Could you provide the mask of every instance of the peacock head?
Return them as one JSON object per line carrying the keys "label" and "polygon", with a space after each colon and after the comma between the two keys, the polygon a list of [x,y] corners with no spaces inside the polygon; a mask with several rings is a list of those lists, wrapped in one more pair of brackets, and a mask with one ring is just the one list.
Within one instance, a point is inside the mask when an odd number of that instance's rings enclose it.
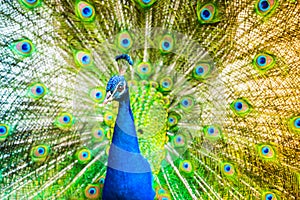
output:
{"label": "peacock head", "polygon": [[[127,67],[121,67],[119,70],[119,74],[121,75],[116,75],[110,78],[110,79],[107,84],[106,91],[106,97],[103,103],[103,104],[107,104],[108,102],[113,100],[117,101],[121,101],[125,99],[123,98],[129,98],[128,89],[128,87],[125,79],[123,75],[125,74]],[[118,55],[115,59],[116,61],[125,60],[129,65],[133,65],[133,62],[130,56],[126,54],[120,54],[122,55]]]}
{"label": "peacock head", "polygon": [[114,75],[116,76],[111,77],[107,84],[106,89],[106,97],[104,101],[104,104],[106,104],[111,101],[115,100],[116,101],[121,101],[128,96],[128,87],[125,79],[124,76]]}

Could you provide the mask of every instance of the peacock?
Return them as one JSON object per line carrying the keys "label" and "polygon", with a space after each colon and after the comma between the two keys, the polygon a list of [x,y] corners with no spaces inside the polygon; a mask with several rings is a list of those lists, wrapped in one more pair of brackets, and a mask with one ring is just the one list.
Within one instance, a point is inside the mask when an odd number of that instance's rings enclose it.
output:
{"label": "peacock", "polygon": [[299,0],[220,0],[11,0],[0,0],[0,7],[0,106],[0,199],[47,199],[70,200],[97,199],[150,199],[165,200],[248,199],[269,200],[300,199],[300,11]]}
{"label": "peacock", "polygon": [[[108,163],[104,185],[102,193],[102,199],[112,200],[117,199],[145,199],[153,200],[155,195],[152,186],[152,175],[150,166],[146,159],[142,157],[139,146],[134,123],[134,119],[130,103],[130,95],[128,91],[128,87],[124,75],[125,69],[120,69],[120,76],[113,76],[109,81],[106,88],[106,97],[103,104],[106,104],[110,101],[114,100],[119,102],[119,107],[114,129],[112,141],[111,145],[109,149]],[[125,59],[131,64],[133,63],[129,55],[124,54],[117,57],[116,60]],[[123,183],[121,184],[115,184],[117,183]]]}

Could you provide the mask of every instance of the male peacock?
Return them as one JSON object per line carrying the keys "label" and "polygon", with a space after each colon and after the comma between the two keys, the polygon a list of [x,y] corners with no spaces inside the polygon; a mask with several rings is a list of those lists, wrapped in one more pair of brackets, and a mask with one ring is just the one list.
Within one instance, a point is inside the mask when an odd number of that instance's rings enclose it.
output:
{"label": "male peacock", "polygon": [[[107,95],[103,103],[108,103],[108,101],[115,100],[119,102],[118,114],[114,128],[112,143],[109,151],[108,164],[104,186],[103,190],[102,199],[109,199],[113,200],[118,199],[136,199],[153,200],[155,195],[154,191],[152,189],[152,177],[150,165],[141,155],[134,123],[134,119],[130,104],[130,100],[127,83],[124,78],[123,73],[119,76],[113,76],[109,81],[106,88]],[[126,59],[131,65],[132,63],[130,56],[124,54],[117,57],[115,60]]]}
{"label": "male peacock", "polygon": [[[0,5],[0,71],[1,75],[0,90],[1,102],[0,111],[0,199],[96,199],[116,197],[122,199],[122,188],[139,183],[150,183],[139,187],[131,198],[149,193],[146,198],[153,198],[151,183],[155,194],[155,199],[290,199],[295,200],[300,198],[300,61],[300,5],[296,0],[235,0],[231,1],[201,0],[73,0],[1,0]],[[115,101],[105,105],[106,83],[121,82],[119,93],[125,89],[130,95],[126,105],[131,105],[132,115],[124,113]],[[137,146],[117,142],[117,134],[122,132],[137,134],[140,155]],[[141,175],[143,180],[132,181],[119,178],[113,182],[114,170]],[[118,63],[113,59],[120,54],[131,55],[133,65],[125,69],[128,63]],[[139,156],[135,166],[123,164],[125,158],[131,159],[133,155]],[[115,161],[113,154],[125,148],[126,157]],[[112,93],[116,86],[106,88]],[[136,132],[130,132],[129,127],[135,127]],[[146,170],[139,171],[142,164]],[[116,118],[127,122],[116,122]],[[129,138],[130,134],[120,135]]]}

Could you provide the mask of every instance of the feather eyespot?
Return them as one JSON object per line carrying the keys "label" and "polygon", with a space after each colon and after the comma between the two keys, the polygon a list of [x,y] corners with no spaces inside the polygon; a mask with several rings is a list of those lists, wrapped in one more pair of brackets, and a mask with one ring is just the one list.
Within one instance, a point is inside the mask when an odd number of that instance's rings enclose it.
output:
{"label": "feather eyespot", "polygon": [[271,13],[271,11],[273,11],[277,5],[277,0],[258,0],[256,4],[255,5],[256,12],[260,15],[265,16]]}
{"label": "feather eyespot", "polygon": [[219,19],[217,17],[218,13],[217,8],[214,4],[210,3],[204,5],[198,4],[197,5],[197,15],[199,23],[203,24],[210,23],[214,23],[219,21]]}
{"label": "feather eyespot", "polygon": [[31,41],[27,39],[22,39],[12,43],[11,48],[14,53],[23,57],[30,57],[35,50],[35,48]]}
{"label": "feather eyespot", "polygon": [[118,48],[120,50],[125,53],[129,51],[132,47],[133,45],[133,41],[131,33],[130,33],[127,31],[124,31],[120,32],[117,36],[116,41],[116,45]]}
{"label": "feather eyespot", "polygon": [[159,45],[160,52],[163,54],[167,54],[173,51],[175,45],[175,41],[174,37],[170,34],[165,34],[161,39]]}
{"label": "feather eyespot", "polygon": [[289,126],[291,130],[298,132],[300,132],[300,116],[295,116],[297,117],[292,117],[289,121]]}
{"label": "feather eyespot", "polygon": [[263,12],[267,11],[270,7],[270,3],[266,0],[260,0],[258,4],[259,4],[259,9]]}
{"label": "feather eyespot", "polygon": [[223,175],[230,179],[234,180],[237,174],[237,173],[236,169],[234,165],[228,162],[224,162],[222,163],[221,164],[221,171]]}
{"label": "feather eyespot", "polygon": [[187,174],[191,174],[193,171],[193,167],[191,162],[187,160],[184,160],[180,162],[180,167],[179,167],[181,171]]}
{"label": "feather eyespot", "polygon": [[104,115],[104,121],[107,126],[109,126],[113,125],[114,121],[114,117],[113,113],[107,111]]}
{"label": "feather eyespot", "polygon": [[107,130],[101,127],[93,129],[92,134],[92,138],[93,136],[94,141],[98,142],[102,142],[104,139],[107,133]]}
{"label": "feather eyespot", "polygon": [[146,79],[151,75],[152,71],[152,65],[148,62],[142,62],[138,64],[136,68],[138,70],[136,70],[138,74],[142,79]]}
{"label": "feather eyespot", "polygon": [[173,80],[169,77],[165,77],[161,79],[160,82],[160,90],[163,92],[167,92],[171,90],[173,86]]}
{"label": "feather eyespot", "polygon": [[198,80],[200,80],[208,78],[210,75],[212,70],[212,66],[210,64],[206,63],[200,63],[194,68],[193,73],[193,77]]}
{"label": "feather eyespot", "polygon": [[10,132],[10,127],[8,125],[4,124],[0,124],[0,142],[4,141],[8,136]]}
{"label": "feather eyespot", "polygon": [[299,130],[300,126],[300,118],[296,118],[298,119],[295,119],[294,124],[295,128],[298,128]]}
{"label": "feather eyespot", "polygon": [[187,146],[186,145],[186,140],[185,136],[181,134],[177,134],[174,138],[173,136],[172,142],[174,146],[174,147],[178,148]]}
{"label": "feather eyespot", "polygon": [[100,184],[100,188],[103,188],[105,182],[105,178],[106,177],[102,176],[96,180],[97,181],[95,182]]}
{"label": "feather eyespot", "polygon": [[89,94],[93,101],[97,103],[102,103],[104,101],[105,97],[105,91],[104,89],[100,87],[95,87],[97,88],[92,88],[94,89],[90,90]]}
{"label": "feather eyespot", "polygon": [[20,0],[18,1],[26,7],[30,9],[35,8],[41,5],[42,0]]}
{"label": "feather eyespot", "polygon": [[274,66],[276,62],[275,56],[272,55],[268,53],[258,53],[260,54],[256,55],[253,61],[253,64],[257,70],[258,69],[261,72],[265,72]]}
{"label": "feather eyespot", "polygon": [[169,192],[163,188],[157,188],[156,191],[157,196],[158,200],[169,200],[171,199],[170,196]]}
{"label": "feather eyespot", "polygon": [[234,167],[230,164],[226,163],[228,164],[224,164],[223,168],[224,174],[229,175],[233,175],[234,173]]}
{"label": "feather eyespot", "polygon": [[91,159],[91,154],[90,150],[86,148],[81,148],[83,149],[80,149],[76,152],[75,157],[77,159],[80,164],[84,164],[88,163]]}
{"label": "feather eyespot", "polygon": [[264,160],[268,161],[275,160],[276,158],[276,152],[275,150],[271,145],[267,144],[259,144],[261,145],[257,145],[257,148],[259,156]]}
{"label": "feather eyespot", "polygon": [[31,149],[31,157],[34,162],[41,162],[46,161],[44,160],[48,157],[50,150],[49,146],[43,145],[39,145],[34,147]]}
{"label": "feather eyespot", "polygon": [[28,93],[27,91],[28,96],[36,100],[41,98],[45,96],[46,95],[48,91],[44,84],[40,83],[32,83],[28,88]]}
{"label": "feather eyespot", "polygon": [[268,191],[266,193],[265,191],[262,195],[262,198],[260,199],[265,200],[279,200],[279,198],[275,193]]}
{"label": "feather eyespot", "polygon": [[130,40],[126,38],[125,38],[120,41],[122,42],[120,42],[123,47],[128,48],[126,47],[130,46]]}
{"label": "feather eyespot", "polygon": [[168,116],[168,120],[167,122],[169,127],[172,127],[177,125],[180,119],[180,115],[176,114],[178,113],[172,112],[171,113],[170,112]]}
{"label": "feather eyespot", "polygon": [[189,111],[194,107],[195,103],[194,99],[190,96],[184,96],[186,97],[182,97],[180,101],[180,108],[186,111]]}
{"label": "feather eyespot", "polygon": [[93,64],[93,60],[91,54],[87,51],[77,51],[75,54],[75,63],[80,67],[88,67],[92,65]]}
{"label": "feather eyespot", "polygon": [[[162,100],[164,104],[165,107],[166,105],[166,107],[170,105],[170,99],[168,97],[164,96],[163,95]],[[152,84],[151,86],[153,86]]]}
{"label": "feather eyespot", "polygon": [[91,199],[99,199],[100,195],[100,187],[96,184],[91,184],[87,186],[85,190],[85,194],[86,198]]}
{"label": "feather eyespot", "polygon": [[157,187],[156,192],[158,195],[166,194],[167,193],[165,189],[163,188],[158,188]]}
{"label": "feather eyespot", "polygon": [[249,102],[246,99],[240,98],[232,102],[230,106],[234,113],[239,116],[243,117],[247,115],[252,111],[252,107]]}
{"label": "feather eyespot", "polygon": [[152,6],[156,1],[157,0],[136,0],[136,1],[141,7],[145,9],[146,8],[148,8]]}
{"label": "feather eyespot", "polygon": [[82,1],[81,1],[77,3],[75,13],[76,11],[76,15],[83,21],[89,22],[94,21],[95,17],[95,8],[90,4],[86,2]]}
{"label": "feather eyespot", "polygon": [[211,141],[215,141],[221,138],[222,134],[221,129],[220,127],[215,125],[210,125],[212,126],[205,126],[203,130],[204,134],[204,137],[209,140]]}
{"label": "feather eyespot", "polygon": [[60,113],[56,118],[55,124],[58,128],[63,129],[67,129],[72,127],[74,123],[74,119],[72,115],[69,113]]}

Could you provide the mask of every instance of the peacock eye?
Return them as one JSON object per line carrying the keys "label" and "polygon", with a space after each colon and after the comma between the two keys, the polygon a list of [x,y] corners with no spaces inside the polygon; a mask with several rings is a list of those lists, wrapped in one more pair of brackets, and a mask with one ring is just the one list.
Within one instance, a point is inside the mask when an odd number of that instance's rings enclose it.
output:
{"label": "peacock eye", "polygon": [[75,63],[80,67],[88,67],[92,65],[93,64],[93,60],[90,52],[86,51],[77,51],[74,58],[75,59]]}
{"label": "peacock eye", "polygon": [[230,179],[235,178],[237,173],[235,168],[233,164],[226,162],[225,163],[221,163],[221,171],[223,175]]}
{"label": "peacock eye", "polygon": [[90,4],[86,2],[81,1],[77,4],[75,12],[77,16],[83,21],[89,22],[94,20],[95,16],[95,11],[94,7]]}
{"label": "peacock eye", "polygon": [[218,9],[217,8],[214,4],[210,3],[204,5],[198,4],[197,7],[197,15],[199,23],[203,24],[210,23],[214,23],[219,21],[219,19],[217,17],[217,13]]}
{"label": "peacock eye", "polygon": [[97,103],[103,102],[105,98],[105,91],[104,89],[100,87],[96,87],[96,88],[91,89],[89,93],[90,96],[93,101]]}
{"label": "peacock eye", "polygon": [[180,147],[185,147],[187,143],[185,136],[180,134],[177,134],[172,140],[172,142],[174,146],[175,147],[179,148]]}
{"label": "peacock eye", "polygon": [[300,116],[298,116],[291,118],[289,121],[289,126],[291,129],[291,130],[295,131],[300,132]]}
{"label": "peacock eye", "polygon": [[252,107],[250,103],[245,99],[241,98],[236,99],[238,100],[233,101],[230,105],[231,108],[236,115],[243,117],[247,115],[252,111]]}
{"label": "peacock eye", "polygon": [[186,111],[190,111],[194,106],[195,104],[194,99],[190,96],[185,96],[187,97],[183,97],[180,101],[180,108]]}
{"label": "peacock eye", "polygon": [[166,54],[171,52],[174,48],[175,45],[175,41],[174,37],[170,34],[165,34],[160,41],[159,46],[159,48],[162,54]]}
{"label": "peacock eye", "polygon": [[85,196],[89,199],[98,199],[100,196],[100,189],[99,185],[95,184],[91,184],[87,186],[85,190]]}
{"label": "peacock eye", "polygon": [[44,84],[40,83],[32,83],[28,88],[28,93],[27,91],[28,96],[36,100],[41,98],[45,96],[47,92],[47,89]]}
{"label": "peacock eye", "polygon": [[156,1],[157,0],[136,0],[136,1],[141,7],[145,9],[146,8],[148,8],[152,6]]}
{"label": "peacock eye", "polygon": [[272,192],[268,191],[266,192],[262,195],[262,200],[277,200],[278,199],[276,194]]}
{"label": "peacock eye", "polygon": [[91,159],[91,153],[89,149],[85,148],[78,150],[75,155],[75,157],[78,161],[79,163],[84,164],[88,163]]}
{"label": "peacock eye", "polygon": [[105,182],[105,178],[104,177],[100,177],[99,181],[97,181],[101,184],[100,185],[104,186],[103,185]]}
{"label": "peacock eye", "polygon": [[134,42],[133,41],[132,34],[127,31],[123,31],[119,33],[117,37],[115,42],[117,47],[119,47],[117,48],[123,52],[128,52],[132,47]]}
{"label": "peacock eye", "polygon": [[105,111],[104,118],[104,122],[107,126],[111,126],[114,122],[115,117],[112,112],[107,111],[106,113]]}
{"label": "peacock eye", "polygon": [[66,129],[71,128],[74,123],[74,119],[72,114],[68,113],[60,113],[56,118],[55,122],[54,123],[58,128],[62,129]]}
{"label": "peacock eye", "polygon": [[165,77],[161,79],[160,82],[160,88],[162,92],[166,92],[171,90],[173,86],[173,81],[171,77]]}
{"label": "peacock eye", "polygon": [[194,69],[193,72],[193,77],[198,80],[202,80],[208,78],[211,74],[213,68],[210,64],[206,63],[198,63]]}
{"label": "peacock eye", "polygon": [[21,56],[22,57],[30,57],[35,50],[35,48],[33,44],[30,40],[26,39],[22,39],[17,41],[16,41],[11,44],[10,47],[14,53]]}
{"label": "peacock eye", "polygon": [[179,167],[182,172],[189,174],[193,172],[193,167],[191,162],[187,160],[183,160],[182,162],[181,160]]}
{"label": "peacock eye", "polygon": [[9,134],[10,127],[8,125],[4,124],[0,124],[0,142],[5,140]]}
{"label": "peacock eye", "polygon": [[225,166],[224,164],[224,172],[229,174],[234,173],[234,169],[230,164],[226,164]]}
{"label": "peacock eye", "polygon": [[181,117],[177,113],[173,112],[171,112],[170,114],[169,112],[168,121],[168,125],[171,127],[176,126],[178,123]]}
{"label": "peacock eye", "polygon": [[40,6],[42,2],[42,0],[19,0],[20,2],[21,3],[25,6],[30,9]]}
{"label": "peacock eye", "polygon": [[170,200],[171,198],[169,192],[163,188],[157,188],[156,190],[157,196],[159,200]]}
{"label": "peacock eye", "polygon": [[39,145],[34,147],[31,149],[31,157],[34,162],[41,162],[45,160],[49,154],[50,149],[49,146],[43,145]]}
{"label": "peacock eye", "polygon": [[220,127],[216,125],[212,125],[208,126],[205,126],[203,130],[204,134],[204,137],[209,140],[213,142],[216,141],[222,137],[222,132]]}
{"label": "peacock eye", "polygon": [[269,200],[273,200],[273,195],[272,194],[268,194],[267,196],[266,194],[266,199]]}
{"label": "peacock eye", "polygon": [[117,89],[118,92],[122,92],[124,90],[124,86],[120,85],[119,85]]}
{"label": "peacock eye", "polygon": [[92,136],[94,141],[97,142],[102,142],[105,138],[105,137],[107,134],[108,130],[101,127],[97,127],[93,129],[92,132]]}
{"label": "peacock eye", "polygon": [[256,12],[260,15],[265,16],[269,14],[270,12],[274,10],[274,9],[277,5],[277,0],[258,0],[255,6]]}
{"label": "peacock eye", "polygon": [[139,76],[143,79],[145,79],[149,77],[151,75],[152,71],[152,67],[150,63],[148,62],[143,62],[139,63],[136,69],[137,69],[137,72]]}
{"label": "peacock eye", "polygon": [[261,145],[257,145],[257,150],[259,155],[263,160],[267,161],[271,161],[276,159],[276,152],[275,147],[274,149],[271,145],[265,144],[259,144]]}
{"label": "peacock eye", "polygon": [[271,68],[276,64],[276,59],[274,55],[267,53],[260,53],[256,55],[253,61],[253,66],[261,72],[265,72]]}

